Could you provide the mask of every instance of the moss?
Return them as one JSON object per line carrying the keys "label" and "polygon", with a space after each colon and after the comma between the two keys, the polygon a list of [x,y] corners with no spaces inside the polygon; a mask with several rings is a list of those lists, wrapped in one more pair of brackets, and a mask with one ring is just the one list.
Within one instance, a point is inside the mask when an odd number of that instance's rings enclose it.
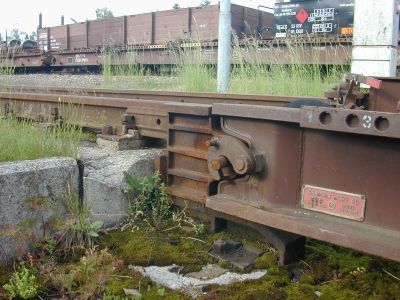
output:
{"label": "moss", "polygon": [[300,284],[314,284],[314,280],[312,275],[308,273],[304,274],[300,277]]}
{"label": "moss", "polygon": [[292,285],[288,285],[285,289],[286,294],[287,292],[287,299],[290,300],[303,300],[316,299],[318,298],[315,292],[317,290],[316,287],[309,284],[290,284]]}
{"label": "moss", "polygon": [[[186,239],[187,233],[176,231],[168,235],[159,233],[149,228],[143,228],[139,230],[109,233],[103,236],[99,246],[108,248],[127,264],[144,266],[153,265],[163,266],[175,264],[183,266],[182,273],[198,271],[206,264],[212,262],[212,258],[207,253],[212,244],[212,239],[208,238],[205,243],[190,239]],[[179,240],[178,244],[168,242],[175,241]]]}
{"label": "moss", "polygon": [[260,269],[266,269],[274,267],[278,266],[277,265],[277,257],[274,253],[266,252],[257,259],[255,263],[255,268]]}
{"label": "moss", "polygon": [[123,288],[138,289],[145,287],[151,284],[151,281],[143,277],[139,274],[134,273],[130,272],[125,272],[123,271],[118,273],[107,281],[105,287],[105,293],[115,295],[121,296],[125,295],[123,289]]}
{"label": "moss", "polygon": [[[383,268],[397,277],[400,273],[400,264],[336,247],[313,241],[307,242],[307,254],[304,260],[289,267],[277,266],[275,253],[269,252],[270,246],[262,242],[255,236],[248,235],[244,236],[239,232],[239,238],[245,245],[256,246],[267,251],[257,259],[255,267],[268,270],[267,275],[260,280],[237,283],[227,286],[210,286],[206,295],[200,299],[318,299],[400,299],[400,286],[396,280],[383,272]],[[147,278],[133,272],[126,266],[130,264],[137,265],[169,265],[175,263],[184,267],[183,272],[195,271],[213,260],[207,253],[211,246],[213,241],[219,239],[235,239],[235,230],[208,236],[195,237],[206,242],[193,241],[187,232],[176,230],[165,232],[157,232],[146,226],[140,226],[139,231],[113,232],[101,236],[100,243],[101,249],[106,247],[119,259],[124,259],[125,265],[115,270],[105,283],[105,293],[125,298],[123,288],[134,288],[140,290],[144,299],[188,299],[178,292],[165,289],[153,283]],[[0,280],[8,281],[9,273],[1,271]],[[229,263],[220,260],[219,264],[229,268]],[[322,292],[321,298],[316,296],[315,291]],[[69,268],[66,272],[74,266],[69,262]],[[176,244],[169,241],[181,241]],[[295,279],[299,279],[299,283],[295,283]]]}
{"label": "moss", "polygon": [[232,263],[226,260],[222,259],[221,259],[219,260],[218,261],[218,265],[223,268],[228,269],[234,268],[233,267]]}
{"label": "moss", "polygon": [[1,296],[1,291],[4,285],[4,284],[8,283],[14,271],[12,265],[7,265],[9,266],[4,266],[0,267],[0,294]]}

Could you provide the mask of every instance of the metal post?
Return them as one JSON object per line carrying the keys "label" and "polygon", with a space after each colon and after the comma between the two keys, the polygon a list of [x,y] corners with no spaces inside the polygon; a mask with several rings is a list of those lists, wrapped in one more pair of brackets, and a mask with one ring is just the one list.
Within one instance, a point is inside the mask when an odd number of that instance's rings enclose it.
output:
{"label": "metal post", "polygon": [[39,13],[39,20],[38,29],[42,29],[42,13]]}
{"label": "metal post", "polygon": [[399,19],[397,12],[397,0],[355,0],[354,27],[353,43],[352,58],[352,72],[369,76],[396,77],[397,52]]}
{"label": "metal post", "polygon": [[217,86],[218,92],[226,93],[228,91],[230,74],[231,54],[231,0],[220,0],[219,26],[218,51],[218,63]]}

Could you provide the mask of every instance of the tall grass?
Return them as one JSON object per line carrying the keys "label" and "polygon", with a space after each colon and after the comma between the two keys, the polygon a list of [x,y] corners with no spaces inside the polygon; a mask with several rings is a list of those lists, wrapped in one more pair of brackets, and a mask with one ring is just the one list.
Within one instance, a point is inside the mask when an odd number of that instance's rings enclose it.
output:
{"label": "tall grass", "polygon": [[152,72],[137,61],[136,57],[139,52],[138,51],[128,50],[123,56],[120,51],[116,49],[106,49],[102,51],[103,61],[102,73],[103,75],[103,87],[108,88],[129,88],[152,89],[169,89],[169,87],[173,85],[173,80],[168,76],[168,72],[163,69],[159,72],[158,76],[153,76]]}
{"label": "tall grass", "polygon": [[[239,41],[234,39],[232,51],[232,68],[229,92],[236,93],[306,96],[323,96],[324,92],[332,85],[340,81],[344,73],[348,71],[348,66],[339,63],[339,56],[343,54],[344,48],[339,45],[321,44],[310,41],[300,42],[282,41],[280,46],[259,47],[257,40],[251,39]],[[131,87],[137,88],[197,92],[215,92],[217,84],[216,77],[216,68],[213,64],[213,59],[207,51],[198,46],[176,49],[173,55],[176,64],[172,71],[173,76],[152,76],[145,68],[134,61],[135,52],[130,53],[132,61],[116,52],[105,55],[103,73],[105,86],[118,88],[123,81],[120,77],[125,77],[133,83]],[[123,83],[125,88],[127,83]]]}
{"label": "tall grass", "polygon": [[[347,70],[347,66],[339,64],[333,64],[329,66],[325,66],[322,61],[321,52],[321,48],[325,50],[326,59],[330,61],[335,62],[337,54],[335,51],[338,46],[300,43],[293,44],[289,42],[285,42],[279,47],[268,47],[262,48],[258,47],[256,40],[247,40],[243,48],[237,41],[233,49],[233,55],[235,62],[231,75],[231,79],[230,92],[237,93],[266,94],[274,95],[315,96],[322,96],[325,91],[332,85],[338,82]],[[306,63],[310,61],[314,63]]]}
{"label": "tall grass", "polygon": [[77,157],[78,147],[83,136],[82,130],[73,125],[65,125],[56,124],[46,127],[41,124],[28,120],[22,120],[9,116],[0,113],[0,162],[19,160],[30,160],[45,157],[60,156]]}
{"label": "tall grass", "polygon": [[15,74],[14,57],[14,53],[15,55],[14,49],[10,48],[11,49],[1,49],[0,52],[0,76],[2,79],[0,85],[0,92],[7,92],[11,90],[11,75]]}
{"label": "tall grass", "polygon": [[176,59],[177,63],[176,67],[177,81],[177,85],[175,88],[179,90],[191,92],[216,92],[216,79],[215,68],[211,68],[211,60],[207,58],[203,50],[199,47],[190,47],[179,51],[176,55]]}

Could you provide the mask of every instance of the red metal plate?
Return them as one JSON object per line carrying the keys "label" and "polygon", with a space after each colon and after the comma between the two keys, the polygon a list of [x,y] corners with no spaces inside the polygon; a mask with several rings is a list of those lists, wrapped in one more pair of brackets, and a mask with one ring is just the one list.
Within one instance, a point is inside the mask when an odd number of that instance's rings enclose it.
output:
{"label": "red metal plate", "polygon": [[359,221],[364,221],[365,204],[366,202],[365,196],[346,192],[329,189],[308,185],[304,185],[302,190],[301,205],[303,208],[348,219]]}

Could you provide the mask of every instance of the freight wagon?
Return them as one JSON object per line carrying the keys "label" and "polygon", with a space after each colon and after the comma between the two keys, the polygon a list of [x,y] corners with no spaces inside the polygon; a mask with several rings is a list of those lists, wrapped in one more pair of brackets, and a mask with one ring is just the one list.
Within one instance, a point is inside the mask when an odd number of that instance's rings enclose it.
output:
{"label": "freight wagon", "polygon": [[[97,70],[105,64],[173,65],[178,62],[176,52],[195,47],[203,52],[204,62],[208,64],[215,64],[217,59],[219,11],[219,5],[204,6],[146,13],[51,27],[43,28],[40,15],[37,47],[32,47],[33,43],[27,43],[31,47],[15,46],[10,49],[3,48],[4,57],[12,60],[15,67],[22,69],[43,69],[78,71]],[[293,0],[289,1],[277,1],[272,13],[261,10],[266,8],[261,6],[257,9],[232,4],[232,30],[237,39],[239,47],[246,47],[250,37],[252,46],[239,56],[250,62],[254,56],[261,57],[267,63],[276,62],[270,57],[279,56],[279,63],[290,63],[291,59],[287,44],[294,45],[301,44],[302,52],[298,63],[318,63],[323,65],[346,64],[350,63],[354,7],[354,0]],[[276,55],[271,55],[271,51],[281,51]],[[108,53],[113,53],[112,58],[104,54]],[[237,62],[234,52],[233,63]]]}

